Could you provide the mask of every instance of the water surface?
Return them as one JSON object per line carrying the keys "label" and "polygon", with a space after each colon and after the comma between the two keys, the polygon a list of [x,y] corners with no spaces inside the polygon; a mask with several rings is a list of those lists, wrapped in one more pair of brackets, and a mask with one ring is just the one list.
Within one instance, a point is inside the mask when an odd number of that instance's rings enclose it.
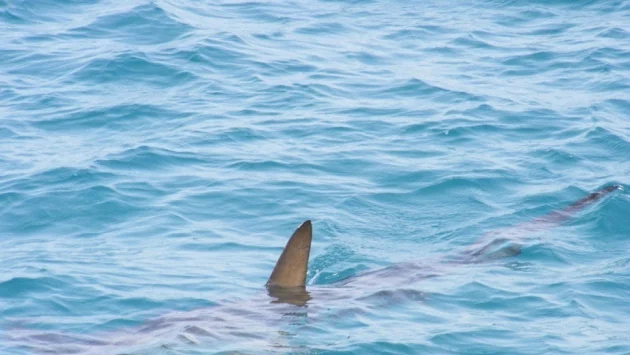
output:
{"label": "water surface", "polygon": [[[309,276],[310,287],[320,291],[349,276],[411,260],[425,266],[488,235],[565,206],[608,184],[630,185],[630,3],[626,1],[327,1],[261,2],[0,0],[0,321],[2,354],[31,354],[34,347],[63,353],[208,354],[231,350],[246,353],[539,354],[630,353],[630,293],[630,200],[626,190],[590,206],[556,228],[519,235],[525,240],[521,255],[473,265],[437,270],[435,276],[401,284],[385,277],[370,285],[332,291],[341,296],[314,298],[308,308],[270,303],[263,286],[292,230],[305,219],[313,219],[315,232]],[[134,330],[179,316],[160,331],[134,336]],[[122,338],[141,340],[115,346],[102,343]]]}

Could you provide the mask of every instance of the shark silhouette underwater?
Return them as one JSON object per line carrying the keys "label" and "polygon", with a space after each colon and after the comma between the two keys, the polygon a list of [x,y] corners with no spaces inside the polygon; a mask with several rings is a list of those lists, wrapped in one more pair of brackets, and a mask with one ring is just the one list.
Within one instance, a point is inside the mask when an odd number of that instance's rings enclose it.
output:
{"label": "shark silhouette underwater", "polygon": [[336,282],[330,285],[306,288],[307,273],[314,227],[309,219],[303,222],[294,232],[286,244],[266,284],[267,295],[243,302],[185,312],[174,312],[149,321],[138,327],[125,331],[91,335],[74,335],[48,331],[40,331],[17,326],[5,333],[5,339],[20,347],[38,353],[72,354],[117,353],[123,348],[127,355],[129,348],[161,345],[162,349],[168,341],[167,337],[175,332],[176,336],[169,343],[202,344],[197,338],[208,338],[224,342],[241,344],[244,338],[251,337],[249,341],[255,349],[272,348],[287,350],[287,345],[283,339],[268,340],[269,332],[262,334],[247,333],[247,329],[261,328],[261,323],[270,328],[281,328],[288,314],[296,319],[311,318],[334,302],[355,301],[357,290],[368,291],[362,293],[372,295],[366,297],[396,297],[388,288],[401,287],[407,298],[422,299],[423,294],[404,288],[407,284],[439,275],[453,266],[481,263],[520,254],[521,248],[519,236],[555,226],[614,191],[623,189],[620,185],[612,185],[594,192],[566,207],[497,233],[493,233],[451,258],[443,260],[441,269],[418,263],[403,263],[353,276]]}

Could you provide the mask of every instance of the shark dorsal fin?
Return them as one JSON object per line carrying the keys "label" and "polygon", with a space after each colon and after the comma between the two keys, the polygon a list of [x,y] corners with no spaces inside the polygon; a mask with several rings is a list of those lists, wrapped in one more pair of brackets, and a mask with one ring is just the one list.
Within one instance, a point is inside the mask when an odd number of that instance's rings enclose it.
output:
{"label": "shark dorsal fin", "polygon": [[266,286],[291,287],[303,287],[305,283],[308,264],[312,237],[312,228],[311,221],[307,220],[298,227],[289,240],[276,264]]}

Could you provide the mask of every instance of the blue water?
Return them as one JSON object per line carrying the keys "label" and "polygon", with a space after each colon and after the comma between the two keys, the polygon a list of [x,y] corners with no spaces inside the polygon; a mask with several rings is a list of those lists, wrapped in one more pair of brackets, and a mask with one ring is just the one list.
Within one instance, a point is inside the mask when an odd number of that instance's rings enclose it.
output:
{"label": "blue water", "polygon": [[[325,1],[263,2],[0,0],[0,333],[0,353],[197,354],[236,351],[244,353],[539,354],[630,354],[630,1]],[[263,286],[292,229],[307,218],[313,221],[314,237],[309,274],[309,288],[339,293],[341,298],[314,296],[307,307],[270,304]],[[518,233],[523,253],[478,264],[440,268],[436,261],[498,231]],[[558,226],[535,232],[509,229],[573,202],[611,183],[627,187],[584,209]],[[400,283],[386,277],[345,289],[334,282],[401,262],[417,262],[436,269],[432,277]],[[168,319],[160,330],[137,331],[157,319]]]}

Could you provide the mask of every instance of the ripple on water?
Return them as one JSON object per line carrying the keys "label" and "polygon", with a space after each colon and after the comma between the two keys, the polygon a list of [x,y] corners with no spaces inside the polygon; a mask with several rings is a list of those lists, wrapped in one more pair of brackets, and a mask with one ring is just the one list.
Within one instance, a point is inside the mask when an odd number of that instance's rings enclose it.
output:
{"label": "ripple on water", "polygon": [[128,8],[123,8],[118,11],[101,16],[95,16],[91,22],[82,26],[70,29],[66,34],[72,38],[85,39],[92,39],[99,38],[119,41],[133,45],[149,45],[170,42],[176,40],[193,29],[186,24],[179,22],[156,3],[152,3]]}

